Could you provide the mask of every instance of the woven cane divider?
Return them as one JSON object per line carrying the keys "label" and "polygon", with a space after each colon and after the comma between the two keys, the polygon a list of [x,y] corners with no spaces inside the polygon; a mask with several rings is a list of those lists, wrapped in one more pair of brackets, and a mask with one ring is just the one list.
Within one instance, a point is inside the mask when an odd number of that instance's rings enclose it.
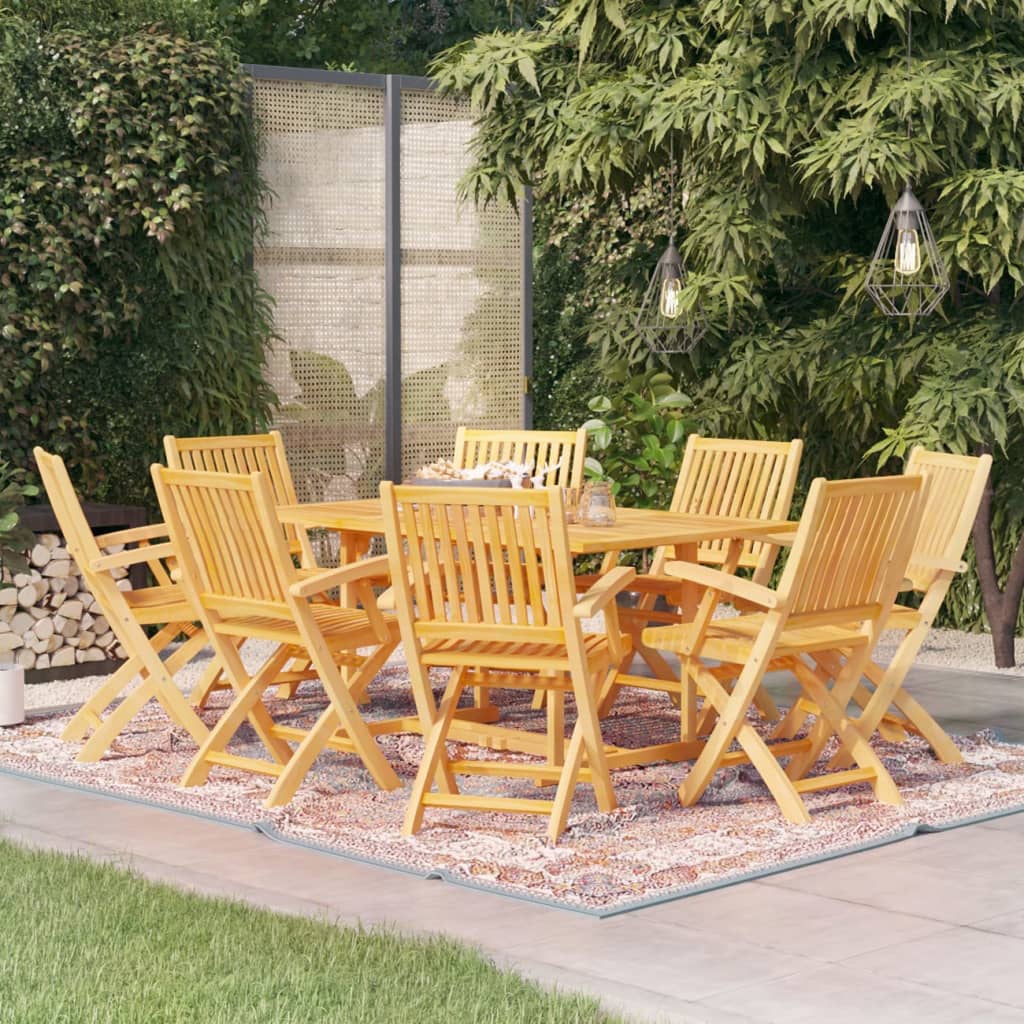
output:
{"label": "woven cane divider", "polygon": [[[261,283],[274,301],[275,324],[281,339],[268,358],[267,378],[281,402],[274,424],[282,433],[300,500],[337,500],[375,495],[385,469],[385,376],[387,344],[385,258],[388,220],[385,202],[387,94],[383,77],[271,68],[254,70],[252,101],[265,144],[260,167],[273,195],[267,206],[268,233],[253,255]],[[389,82],[400,87],[399,203],[397,228],[401,254],[402,473],[453,452],[456,426],[519,427],[522,421],[522,233],[518,215],[511,207],[476,208],[458,200],[457,184],[468,165],[473,120],[466,104],[430,91],[428,81],[395,77]]]}
{"label": "woven cane divider", "polygon": [[265,145],[260,168],[273,193],[267,209],[269,234],[253,255],[261,283],[273,299],[275,324],[281,339],[268,359],[267,378],[282,403],[274,424],[282,433],[300,501],[368,497],[376,494],[383,464],[384,298],[384,90],[326,83],[257,78],[253,82],[253,101]]}
{"label": "woven cane divider", "polygon": [[453,455],[456,426],[519,427],[521,420],[523,366],[520,327],[522,292],[521,229],[518,213],[507,204],[480,209],[458,198],[458,183],[468,166],[473,127],[469,107],[464,101],[426,90],[403,90],[401,97],[401,309],[403,437],[402,467],[405,477],[427,462]]}

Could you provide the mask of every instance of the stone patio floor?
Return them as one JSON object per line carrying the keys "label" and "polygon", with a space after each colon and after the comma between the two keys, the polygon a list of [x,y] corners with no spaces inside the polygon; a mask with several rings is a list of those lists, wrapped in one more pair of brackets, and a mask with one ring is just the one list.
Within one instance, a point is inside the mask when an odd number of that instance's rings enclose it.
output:
{"label": "stone patio floor", "polygon": [[[35,847],[79,852],[200,893],[237,898],[264,907],[346,923],[387,923],[409,932],[441,932],[473,944],[500,963],[551,986],[588,991],[632,1020],[675,1022],[893,1022],[1024,1021],[1024,813],[932,835],[604,920],[404,875],[272,842],[249,831],[44,784],[0,776],[0,835]],[[1024,742],[1024,681],[1013,676],[916,669],[909,686],[950,730],[963,733],[996,726],[1009,741]],[[773,690],[784,699],[790,692],[786,681],[774,681]]]}

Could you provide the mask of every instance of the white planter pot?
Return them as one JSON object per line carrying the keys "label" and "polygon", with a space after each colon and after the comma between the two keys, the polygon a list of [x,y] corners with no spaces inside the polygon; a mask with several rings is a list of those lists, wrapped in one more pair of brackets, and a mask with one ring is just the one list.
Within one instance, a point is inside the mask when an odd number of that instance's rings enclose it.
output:
{"label": "white planter pot", "polygon": [[25,721],[25,695],[24,690],[25,684],[24,671],[23,667],[5,664],[0,666],[0,727],[18,725]]}

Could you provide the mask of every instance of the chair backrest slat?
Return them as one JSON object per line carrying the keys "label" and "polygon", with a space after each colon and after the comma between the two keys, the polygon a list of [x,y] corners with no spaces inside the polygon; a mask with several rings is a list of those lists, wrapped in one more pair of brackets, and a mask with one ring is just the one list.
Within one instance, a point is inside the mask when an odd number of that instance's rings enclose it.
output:
{"label": "chair backrest slat", "polygon": [[280,606],[287,602],[286,589],[293,575],[292,561],[274,514],[274,500],[269,481],[259,473],[245,475],[168,469],[154,465],[154,479],[162,506],[172,533],[187,542],[179,545],[181,557],[189,562],[191,577],[199,582],[199,598],[209,608],[212,599],[221,607],[225,598]]}
{"label": "chair backrest slat", "polygon": [[41,478],[66,546],[85,582],[111,627],[125,646],[129,646],[131,624],[134,618],[125,597],[109,572],[95,572],[90,567],[91,562],[103,554],[100,544],[89,525],[62,458],[36,447],[34,453]]}
{"label": "chair backrest slat", "polygon": [[779,586],[779,594],[792,616],[848,612],[890,604],[907,568],[914,536],[920,525],[924,482],[919,476],[898,476],[835,481],[814,480],[798,532]]}
{"label": "chair backrest slat", "polygon": [[[297,504],[298,500],[280,432],[272,431],[265,434],[239,435],[185,438],[166,435],[163,443],[169,468],[218,473],[248,475],[259,471],[267,480],[275,503],[281,505]],[[308,568],[316,567],[316,560],[307,533],[291,524],[281,527],[290,543],[297,545],[303,565]]]}
{"label": "chair backrest slat", "polygon": [[525,643],[532,629],[562,630],[568,593],[570,605],[575,596],[561,493],[555,488],[528,490],[463,489],[385,484],[381,485],[388,551],[392,561],[392,577],[398,587],[408,580],[408,594],[415,607],[415,629],[428,632],[444,624],[457,636],[461,627],[495,626],[506,637],[509,626],[522,630]]}
{"label": "chair backrest slat", "polygon": [[992,457],[987,454],[978,457],[964,456],[926,450],[915,446],[906,465],[905,473],[923,475],[928,482],[921,525],[914,543],[913,552],[907,574],[915,590],[922,592],[927,590],[935,576],[936,568],[923,565],[915,559],[940,558],[958,562],[966,548],[991,467]]}
{"label": "chair backrest slat", "polygon": [[457,433],[453,460],[457,468],[469,468],[491,461],[510,461],[533,464],[535,470],[542,466],[557,467],[545,475],[544,486],[573,487],[582,486],[586,449],[587,433],[584,428],[574,431],[483,430],[460,427]]}
{"label": "chair backrest slat", "polygon": [[[778,442],[722,438],[706,438],[695,434],[689,436],[671,506],[673,511],[697,515],[738,517],[756,519],[786,519],[789,514],[802,452],[802,441]],[[741,567],[770,569],[769,561],[774,555],[772,546],[750,540],[744,546],[738,563]],[[727,541],[712,541],[699,545],[698,557],[701,562],[716,564],[724,562],[728,545]]]}
{"label": "chair backrest slat", "polygon": [[100,557],[102,553],[98,543],[89,525],[62,458],[46,452],[39,447],[34,452],[41,479],[68,549],[74,558],[83,576],[94,576],[88,568],[90,561]]}

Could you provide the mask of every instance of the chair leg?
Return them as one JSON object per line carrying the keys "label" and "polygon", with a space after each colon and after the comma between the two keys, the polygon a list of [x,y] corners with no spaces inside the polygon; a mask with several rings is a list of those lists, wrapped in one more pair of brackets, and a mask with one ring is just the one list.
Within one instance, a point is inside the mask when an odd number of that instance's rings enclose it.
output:
{"label": "chair leg", "polygon": [[547,739],[548,743],[547,756],[548,762],[553,765],[561,766],[564,761],[565,751],[564,692],[557,690],[548,691],[547,707]]}
{"label": "chair leg", "polygon": [[[787,775],[791,780],[801,779],[814,767],[833,732],[830,725],[811,695],[819,687],[827,688],[831,676],[829,672],[819,667],[811,667],[799,657],[790,660],[789,666],[794,675],[800,683],[808,703],[814,704],[816,719],[808,734],[808,745],[807,749],[792,756],[786,769]],[[833,685],[838,685],[839,681],[850,677],[849,660],[840,671]]]}
{"label": "chair leg", "polygon": [[164,678],[154,680],[154,690],[153,695],[164,708],[171,720],[185,729],[196,743],[201,743],[208,733],[208,729],[190,704],[178,689],[171,676],[165,674]]}
{"label": "chair leg", "polygon": [[210,696],[214,690],[233,689],[225,677],[223,665],[219,658],[215,657],[203,672],[190,693],[189,701],[200,708],[205,708]]}
{"label": "chair leg", "polygon": [[[237,691],[233,702],[217,722],[185,771],[180,784],[184,787],[196,786],[205,783],[213,766],[208,757],[211,752],[222,752],[245,720],[249,719],[267,750],[278,763],[286,763],[292,754],[291,748],[282,740],[272,736],[273,723],[261,701],[264,690],[268,687],[288,657],[287,648],[281,646],[271,655],[256,675]],[[225,660],[230,660],[229,650],[232,645],[224,645]],[[267,735],[273,742],[273,747],[262,738]],[[287,750],[287,757],[281,757],[281,746]],[[257,714],[257,706],[262,707],[263,715]],[[235,670],[236,666],[230,666],[230,670]]]}
{"label": "chair leg", "polygon": [[808,719],[812,712],[804,706],[802,699],[796,699],[793,703],[786,715],[782,718],[771,733],[772,739],[786,740],[795,738]]}
{"label": "chair leg", "polygon": [[[855,721],[856,726],[867,739],[879,728],[886,713],[894,703],[927,740],[940,760],[946,763],[960,763],[963,757],[950,738],[926,710],[903,690],[905,678],[927,633],[927,628],[917,627],[906,635],[889,666],[884,670],[871,662],[866,668],[866,673],[876,687],[862,713]],[[833,760],[837,768],[849,763],[849,753],[840,751]],[[914,713],[908,713],[907,707]]]}
{"label": "chair leg", "polygon": [[[360,714],[358,707],[340,671],[326,650],[314,645],[309,651],[313,665],[320,677],[340,724],[353,744],[356,752],[380,788],[386,790],[398,788],[401,782]],[[368,674],[371,680],[390,652],[380,647],[375,654],[349,675],[350,684],[358,692],[363,678]]]}
{"label": "chair leg", "polygon": [[81,763],[93,763],[99,761],[126,726],[155,695],[153,682],[147,670],[142,668],[142,680],[135,690],[128,694],[94,731],[76,755],[75,760]]}
{"label": "chair leg", "polygon": [[828,686],[829,674],[821,669],[815,670],[799,659],[794,659],[792,667],[806,693],[818,705],[820,716],[812,734],[809,749],[792,757],[786,773],[790,779],[802,779],[816,764],[829,737],[835,734],[842,747],[861,768],[870,770],[874,777],[872,783],[877,800],[898,806],[903,802],[894,781],[868,740],[848,716],[846,710],[854,690],[858,684],[869,653],[866,645],[859,650],[852,651],[830,690]]}
{"label": "chair leg", "polygon": [[694,674],[696,667],[693,659],[681,657],[680,664],[680,739],[685,742],[695,740],[698,734],[697,713],[698,709],[697,704],[698,697]]}
{"label": "chair leg", "polygon": [[[149,700],[156,699],[163,707],[171,721],[187,731],[197,744],[203,743],[209,733],[206,726],[177,688],[158,652],[167,644],[161,641],[159,647],[149,646],[138,655],[142,680],[139,686],[125,698],[95,731],[79,752],[76,758],[84,763],[98,761],[113,741]],[[173,629],[176,636],[177,626],[166,627],[157,636],[161,638]],[[192,638],[186,645],[194,643]]]}
{"label": "chair leg", "polygon": [[[633,646],[622,660],[615,675],[628,672],[638,653],[642,659],[659,679],[676,679],[676,673],[658,652],[643,645],[640,640],[640,631],[634,632],[629,630]],[[601,693],[598,706],[598,714],[603,719],[609,715],[623,687],[613,682],[609,686],[607,682]],[[677,694],[669,693],[670,699],[675,706],[679,706],[679,698]]]}
{"label": "chair leg", "polygon": [[600,677],[595,677],[593,685],[574,686],[578,715],[562,769],[549,821],[548,842],[555,843],[566,827],[584,755],[586,756],[598,806],[602,812],[608,813],[617,807],[601,735],[595,695]]}
{"label": "chair leg", "polygon": [[[274,735],[274,722],[262,699],[263,689],[259,689],[255,702],[250,702],[248,718],[259,739],[272,758],[279,764],[285,764],[292,757],[292,749],[284,740]],[[230,640],[220,645],[220,652],[228,679],[238,695],[244,690],[250,677],[241,658],[238,648]],[[292,647],[281,644],[264,663],[253,678],[263,688],[268,687],[291,655]]]}
{"label": "chair leg", "polygon": [[102,713],[132,679],[141,671],[141,660],[136,656],[132,656],[121,665],[94,693],[88,702],[81,707],[72,718],[61,735],[62,741],[75,742],[84,738],[89,731],[102,725]]}
{"label": "chair leg", "polygon": [[778,708],[770,694],[761,686],[754,698],[754,704],[760,712],[763,719],[767,722],[771,723],[777,721],[781,716]]}
{"label": "chair leg", "polygon": [[554,844],[566,828],[579,773],[582,766],[585,743],[581,723],[577,721],[566,752],[549,820],[548,837],[549,842]]}
{"label": "chair leg", "polygon": [[447,762],[446,739],[463,690],[462,673],[453,672],[446,687],[438,712],[427,734],[423,758],[413,785],[401,831],[405,835],[413,835],[420,830],[424,811],[423,797],[428,792],[443,761]]}
{"label": "chair leg", "polygon": [[[283,806],[290,801],[316,759],[343,724],[337,708],[332,701],[319,717],[313,727],[302,740],[271,789],[265,802],[266,807]],[[375,651],[351,677],[350,685],[356,693],[365,689],[366,681],[373,678],[392,652],[389,648],[383,647]],[[381,788],[389,790],[397,787],[401,784],[396,774],[391,769],[391,778],[373,776]]]}
{"label": "chair leg", "polygon": [[369,703],[367,691],[377,674],[393,653],[398,645],[398,640],[383,645],[374,652],[367,660],[373,659],[373,672],[361,672],[356,674],[350,682],[350,691],[355,701],[361,705]]}
{"label": "chair leg", "polygon": [[[102,714],[140,671],[144,660],[137,654],[133,654],[98,688],[71,720],[62,735],[62,739],[71,742],[83,739],[90,729],[98,728],[102,723]],[[137,640],[159,655],[181,630],[181,624],[167,624],[151,638],[146,638],[139,627]],[[126,638],[118,630],[118,638],[128,650],[138,649],[135,644],[124,642]]]}
{"label": "chair leg", "polygon": [[286,805],[292,798],[314,762],[331,738],[339,729],[340,721],[336,711],[329,705],[321,714],[312,728],[308,731],[276,780],[264,802],[264,806],[271,808]]}
{"label": "chair leg", "polygon": [[894,704],[909,720],[912,726],[931,746],[939,761],[949,764],[958,764],[963,762],[963,755],[951,738],[925,708],[902,688],[894,697]]}
{"label": "chair leg", "polygon": [[747,757],[758,772],[785,817],[792,822],[802,824],[811,821],[806,806],[774,755],[757,733],[745,720],[745,713],[760,685],[764,672],[756,667],[745,667],[731,694],[712,674],[703,670],[699,670],[699,686],[708,701],[717,708],[718,719],[705,747],[679,790],[682,806],[691,806],[699,800],[733,741],[738,741]]}
{"label": "chair leg", "polygon": [[730,695],[714,676],[694,660],[691,671],[699,688],[716,708],[719,718],[701,753],[679,789],[679,795],[683,806],[690,806],[700,799],[718,768],[723,757],[735,739],[744,722],[745,713],[762,682],[767,664],[767,658],[781,631],[782,618],[772,615],[762,627]]}
{"label": "chair leg", "polygon": [[[289,700],[294,698],[301,684],[301,680],[288,683],[282,683],[277,685],[274,696],[278,700]],[[286,666],[286,670],[302,671],[310,667],[310,663],[308,659],[300,658],[296,658],[291,665]]]}
{"label": "chair leg", "polygon": [[824,719],[828,721],[833,733],[837,736],[843,750],[849,752],[850,758],[862,768],[874,772],[874,777],[871,781],[877,800],[892,805],[899,806],[904,802],[889,772],[871,746],[868,739],[847,715],[844,696],[848,698],[848,692],[856,685],[856,681],[848,683],[841,689],[837,680],[836,692],[830,692],[827,686],[816,677],[813,682],[808,681],[808,685]]}

